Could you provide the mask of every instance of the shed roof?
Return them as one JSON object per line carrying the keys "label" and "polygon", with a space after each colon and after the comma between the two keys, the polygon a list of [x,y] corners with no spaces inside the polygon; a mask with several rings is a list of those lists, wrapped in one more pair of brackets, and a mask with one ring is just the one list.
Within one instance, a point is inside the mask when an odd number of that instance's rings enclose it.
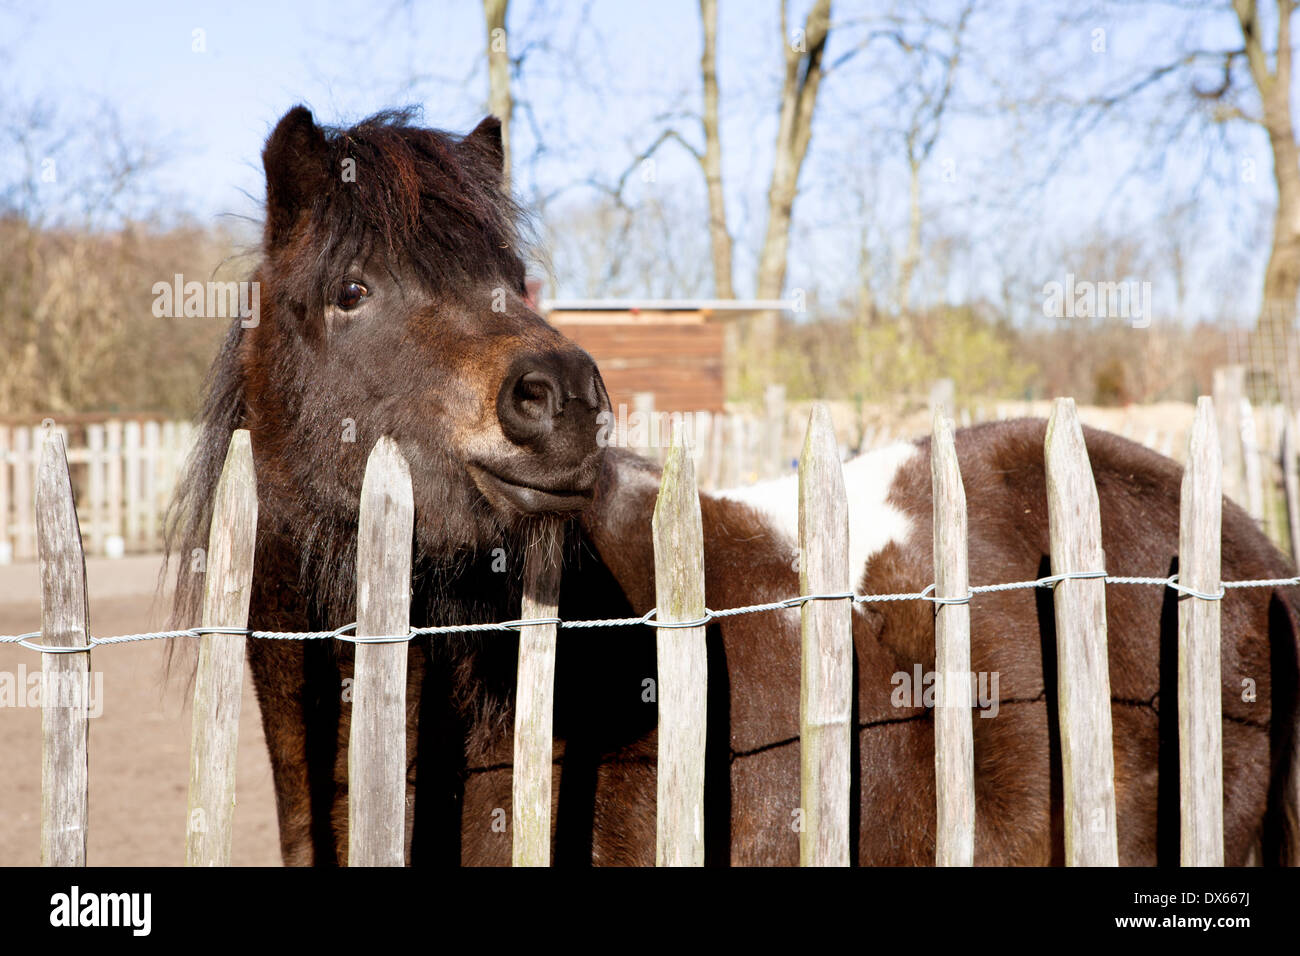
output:
{"label": "shed roof", "polygon": [[543,311],[726,311],[737,312],[784,311],[795,307],[792,301],[777,299],[643,299],[596,298],[592,299],[543,299],[540,304]]}

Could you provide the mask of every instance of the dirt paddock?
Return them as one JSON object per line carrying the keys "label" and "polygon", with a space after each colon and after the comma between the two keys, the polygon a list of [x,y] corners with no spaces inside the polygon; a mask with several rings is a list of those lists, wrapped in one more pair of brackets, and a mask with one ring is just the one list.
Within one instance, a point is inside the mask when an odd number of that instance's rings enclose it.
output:
{"label": "dirt paddock", "polygon": [[[188,694],[183,679],[164,680],[165,641],[149,641],[97,649],[92,655],[92,689],[102,685],[102,714],[91,720],[88,865],[178,866],[184,863],[191,724]],[[39,707],[0,705],[0,866],[38,865],[41,803],[41,716]],[[237,802],[232,861],[235,865],[279,865],[272,779],[250,677],[246,675],[241,713],[237,770]],[[160,558],[150,556],[87,561],[92,635],[100,636],[158,630],[165,626],[167,600],[155,593]],[[38,630],[40,614],[38,572],[36,564],[0,565],[0,635]],[[22,676],[40,672],[40,654],[15,645],[0,645],[0,671],[23,686]]]}

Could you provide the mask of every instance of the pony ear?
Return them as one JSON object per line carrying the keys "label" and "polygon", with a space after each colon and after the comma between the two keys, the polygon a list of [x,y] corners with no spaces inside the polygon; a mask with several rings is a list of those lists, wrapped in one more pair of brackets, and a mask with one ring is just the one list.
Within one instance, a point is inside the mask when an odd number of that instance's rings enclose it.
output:
{"label": "pony ear", "polygon": [[504,170],[504,152],[501,121],[497,117],[489,115],[478,124],[473,131],[466,135],[461,143],[462,147],[474,153],[482,164],[487,166],[499,182]]}
{"label": "pony ear", "polygon": [[299,104],[285,114],[269,137],[263,152],[263,160],[266,177],[267,238],[272,246],[281,242],[295,223],[301,211],[309,206],[326,185],[328,176],[328,145],[321,129],[317,126],[309,109]]}

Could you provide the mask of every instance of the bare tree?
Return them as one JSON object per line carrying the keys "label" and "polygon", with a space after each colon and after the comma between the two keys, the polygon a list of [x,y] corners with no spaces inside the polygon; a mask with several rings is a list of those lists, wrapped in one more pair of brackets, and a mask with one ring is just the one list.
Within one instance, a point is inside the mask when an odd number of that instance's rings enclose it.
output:
{"label": "bare tree", "polygon": [[[756,271],[755,293],[758,298],[777,299],[783,292],[787,273],[792,215],[800,174],[810,144],[817,97],[824,71],[822,65],[831,27],[831,0],[816,0],[801,29],[789,33],[786,0],[781,0],[780,15],[784,70],[772,172],[767,193],[767,224]],[[614,186],[606,189],[619,200],[631,172],[665,143],[676,142],[695,158],[704,177],[708,200],[708,220],[715,293],[722,298],[734,298],[732,266],[733,237],[730,231],[725,207],[719,113],[720,92],[716,66],[717,36],[717,0],[700,0],[703,41],[701,61],[703,113],[697,114],[705,144],[701,151],[673,126],[663,129],[653,142],[636,156]],[[750,380],[761,381],[770,378],[777,317],[774,312],[754,316],[746,345]]]}
{"label": "bare tree", "polygon": [[[1291,19],[1295,6],[1293,0],[1277,0],[1275,48],[1271,68],[1256,0],[1233,0],[1233,8],[1241,28],[1243,47],[1224,53],[1224,72],[1221,87],[1198,95],[1219,98],[1226,94],[1234,81],[1233,60],[1244,56],[1260,102],[1261,114],[1252,118],[1263,126],[1270,143],[1277,197],[1270,254],[1264,277],[1263,302],[1260,319],[1261,331],[1266,324],[1285,332],[1295,325],[1297,297],[1300,292],[1300,154],[1297,150],[1291,104]],[[1248,117],[1242,110],[1234,110],[1227,114],[1239,118]]]}
{"label": "bare tree", "polygon": [[[952,95],[955,78],[961,58],[964,33],[974,4],[972,0],[964,5],[953,25],[944,24],[927,17],[922,19],[926,35],[935,29],[947,35],[947,47],[931,43],[927,37],[917,41],[909,40],[900,29],[892,36],[899,47],[915,64],[915,73],[908,78],[908,88],[900,91],[900,98],[906,99],[916,90],[920,94],[911,110],[903,135],[909,180],[907,241],[899,266],[895,296],[900,315],[904,322],[910,305],[910,288],[921,256],[922,202],[922,170],[930,157],[941,130],[942,121]],[[938,61],[938,80],[933,88],[926,86],[925,79],[928,63]]]}
{"label": "bare tree", "polygon": [[831,0],[818,0],[810,10],[802,29],[793,35],[787,32],[787,3],[782,0],[780,20],[785,66],[773,167],[768,193],[766,231],[759,257],[756,290],[757,298],[778,298],[783,291],[787,269],[790,226],[799,177],[811,138],[815,107],[823,72],[822,63],[831,28]]}
{"label": "bare tree", "polygon": [[[1139,123],[1152,139],[1164,134],[1163,148],[1144,150],[1147,162],[1160,163],[1178,148],[1178,139],[1190,133],[1208,139],[1232,124],[1247,123],[1260,127],[1268,137],[1276,196],[1269,255],[1264,277],[1257,341],[1272,343],[1283,352],[1294,352],[1294,346],[1285,344],[1296,336],[1297,298],[1300,294],[1300,149],[1297,145],[1291,99],[1292,65],[1291,26],[1296,0],[1279,0],[1261,5],[1257,0],[1190,0],[1173,6],[1187,15],[1182,34],[1175,37],[1175,50],[1151,66],[1147,58],[1117,81],[1084,98],[1059,97],[1055,105],[1064,107],[1073,117],[1067,140],[1075,141],[1109,118]],[[1125,12],[1158,10],[1169,17],[1171,4],[1147,1],[1120,5]],[[1209,31],[1203,28],[1215,16],[1218,23],[1236,25],[1236,38],[1225,30]],[[1297,371],[1274,367],[1279,384],[1296,375]],[[1143,112],[1127,109],[1145,98],[1154,109]],[[1273,366],[1276,356],[1255,358]]]}
{"label": "bare tree", "polygon": [[[623,296],[661,298],[707,296],[713,278],[704,236],[691,212],[699,197],[682,195],[672,190],[656,190],[640,198],[635,207],[620,204],[614,196],[606,194],[570,198],[557,207],[545,224],[544,241],[551,261],[575,294],[593,297]],[[664,256],[664,249],[673,249],[673,255]]]}
{"label": "bare tree", "polygon": [[[767,197],[767,227],[759,255],[755,292],[759,299],[779,299],[784,289],[788,265],[791,220],[801,172],[811,139],[815,107],[823,73],[823,59],[831,28],[831,0],[818,0],[809,12],[802,29],[794,34],[788,33],[787,0],[782,0],[780,18],[785,63],[779,119],[771,177]],[[771,312],[754,315],[747,338],[745,359],[752,379],[767,381],[774,375],[778,314]]]}
{"label": "bare tree", "polygon": [[490,113],[500,120],[503,151],[503,190],[510,191],[511,163],[511,125],[513,109],[506,23],[509,0],[483,0],[487,35],[489,96],[488,105]]}
{"label": "bare tree", "polygon": [[[181,273],[196,279],[215,276],[235,247],[233,237],[218,230],[182,225],[149,175],[162,163],[148,141],[139,141],[108,103],[70,111],[39,103],[25,105],[12,98],[14,122],[0,132],[0,151],[9,150],[18,160],[0,170],[0,343],[0,412],[56,414],[95,409],[164,410],[177,414],[189,414],[195,386],[224,332],[224,322],[159,316],[153,309],[153,283]],[[239,278],[233,265],[220,278]]]}
{"label": "bare tree", "polygon": [[623,204],[623,192],[633,171],[647,161],[665,143],[676,143],[692,156],[699,165],[706,186],[708,221],[714,292],[718,298],[734,299],[733,246],[725,201],[720,124],[720,92],[717,71],[717,0],[699,0],[703,39],[700,66],[703,95],[703,111],[697,114],[691,111],[686,114],[699,122],[704,142],[703,149],[698,148],[674,126],[665,127],[648,146],[637,154],[612,186],[602,186],[594,181],[587,184],[609,193],[616,203]]}
{"label": "bare tree", "polygon": [[705,146],[701,161],[707,189],[709,216],[709,230],[715,293],[718,298],[733,298],[732,241],[728,226],[722,175],[722,154],[719,124],[719,91],[716,62],[717,38],[717,0],[700,0],[701,18],[703,29],[703,47],[701,62],[704,108],[702,123]]}

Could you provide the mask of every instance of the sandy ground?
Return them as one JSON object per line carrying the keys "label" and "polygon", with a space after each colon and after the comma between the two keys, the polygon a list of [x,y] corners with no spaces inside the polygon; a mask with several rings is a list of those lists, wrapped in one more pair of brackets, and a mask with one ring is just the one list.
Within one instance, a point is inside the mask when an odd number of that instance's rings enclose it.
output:
{"label": "sandy ground", "polygon": [[[164,641],[150,641],[98,649],[92,656],[92,690],[102,679],[102,714],[90,723],[89,865],[183,865],[184,858],[191,723],[187,689],[179,678],[164,681]],[[0,866],[38,865],[41,798],[41,719],[39,707],[0,706]],[[246,675],[241,714],[237,768],[237,801],[232,862],[237,865],[279,865],[279,856],[271,773],[250,678]],[[133,557],[117,561],[90,559],[87,568],[92,633],[97,637],[162,629],[168,601],[155,595],[159,558]],[[0,566],[0,634],[25,633],[39,628],[40,605],[35,564]],[[40,673],[40,654],[14,645],[0,645],[0,674]]]}

